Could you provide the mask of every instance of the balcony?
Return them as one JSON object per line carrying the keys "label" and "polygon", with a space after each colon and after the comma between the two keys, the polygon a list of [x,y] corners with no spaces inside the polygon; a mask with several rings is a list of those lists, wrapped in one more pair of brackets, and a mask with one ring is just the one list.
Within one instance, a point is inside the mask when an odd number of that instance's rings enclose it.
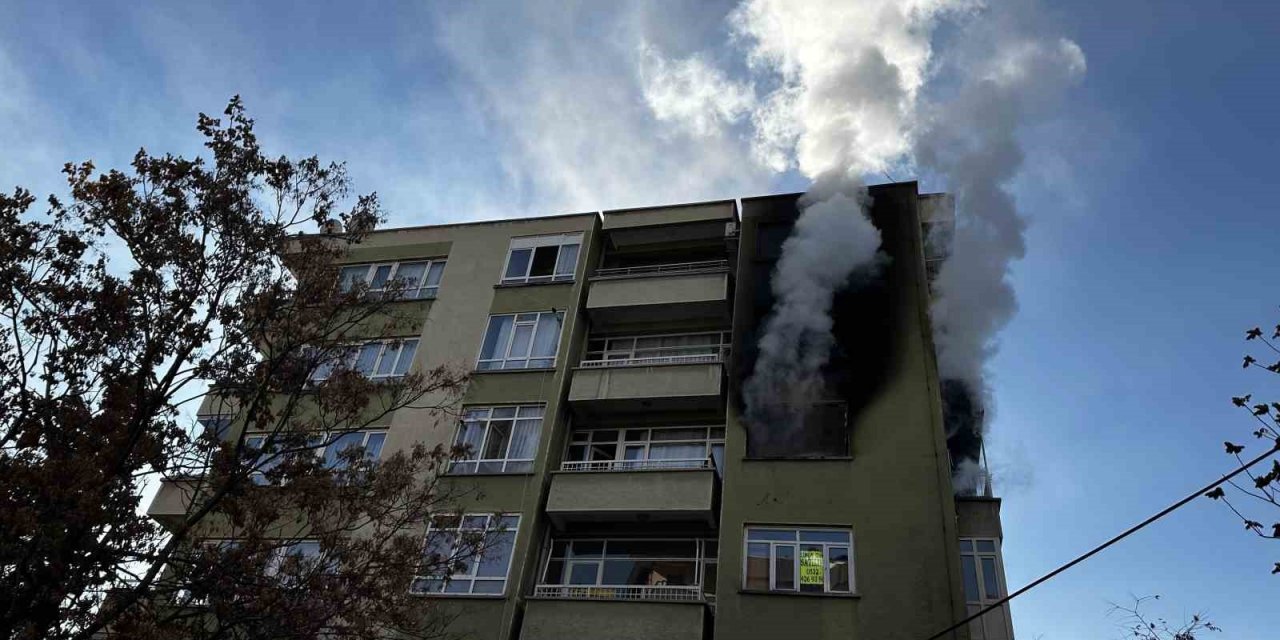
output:
{"label": "balcony", "polygon": [[687,589],[668,587],[625,587],[628,591],[636,589],[632,598],[597,599],[585,594],[590,591],[615,591],[619,589],[547,586],[537,586],[534,596],[527,601],[519,640],[561,640],[565,638],[591,638],[595,640],[648,640],[656,637],[665,640],[702,640],[708,607],[699,598],[688,600],[645,598],[644,595],[656,595],[658,590]]}
{"label": "balcony", "polygon": [[169,530],[179,527],[186,517],[196,491],[196,483],[201,480],[195,478],[191,479],[163,479],[158,490],[147,510],[147,515]]}
{"label": "balcony", "polygon": [[714,527],[716,522],[720,492],[718,473],[711,458],[696,460],[624,460],[564,462],[561,472],[553,472],[550,492],[545,510],[554,525],[562,530],[578,525],[589,525],[599,523],[644,523],[665,522],[690,523]]}
{"label": "balcony", "polygon": [[655,408],[665,411],[723,416],[723,368],[729,353],[729,332],[706,333],[596,338],[589,340],[588,351],[574,372],[569,394],[570,403],[581,417],[619,416],[651,411]]}
{"label": "balcony", "polygon": [[693,320],[709,320],[725,323],[729,321],[731,305],[729,287],[730,264],[726,259],[705,261],[598,269],[591,280],[586,308],[595,326],[605,328],[631,324]]}
{"label": "balcony", "polygon": [[659,601],[682,602],[700,602],[704,601],[701,587],[695,585],[685,586],[596,586],[561,585],[536,585],[534,593],[534,598],[575,599],[592,599],[618,601]]}

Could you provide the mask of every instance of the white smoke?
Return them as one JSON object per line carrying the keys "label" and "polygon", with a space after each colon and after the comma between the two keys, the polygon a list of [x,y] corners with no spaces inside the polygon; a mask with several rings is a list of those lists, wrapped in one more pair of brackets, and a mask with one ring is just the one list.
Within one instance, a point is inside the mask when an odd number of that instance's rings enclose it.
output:
{"label": "white smoke", "polygon": [[[993,6],[974,0],[745,0],[728,17],[734,38],[743,48],[754,82],[748,87],[699,70],[734,98],[731,111],[710,100],[685,101],[681,110],[660,111],[650,97],[650,108],[662,119],[683,119],[699,128],[749,121],[754,159],[777,172],[795,168],[815,182],[801,202],[802,212],[778,262],[774,278],[775,307],[758,345],[760,354],[746,388],[747,419],[795,420],[776,408],[803,402],[821,391],[821,373],[832,344],[830,311],[833,297],[853,273],[873,263],[880,236],[864,215],[869,203],[861,179],[898,169],[934,172],[956,197],[958,220],[951,253],[936,282],[933,321],[941,376],[964,383],[975,403],[988,398],[985,365],[996,349],[996,336],[1017,308],[1008,276],[1011,263],[1025,254],[1024,223],[1009,187],[1024,161],[1018,134],[1049,112],[1064,90],[1083,74],[1086,60],[1078,45],[1066,39],[1046,36],[1033,27],[1037,15],[1033,3],[1012,1]],[[975,461],[958,460],[957,485],[973,483]],[[656,51],[645,50],[651,68],[681,68],[679,64],[654,65]],[[943,23],[948,26],[945,50],[935,51]],[[741,96],[755,97],[749,108],[742,108]],[[658,82],[665,74],[650,74],[646,82]],[[766,428],[785,431],[787,425],[770,424]]]}

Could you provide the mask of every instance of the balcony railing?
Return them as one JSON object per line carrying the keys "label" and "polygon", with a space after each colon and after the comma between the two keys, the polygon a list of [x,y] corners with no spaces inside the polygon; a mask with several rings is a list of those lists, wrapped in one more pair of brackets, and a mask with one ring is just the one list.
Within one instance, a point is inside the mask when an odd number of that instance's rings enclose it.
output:
{"label": "balcony railing", "polygon": [[707,273],[727,271],[729,267],[729,260],[712,260],[706,261],[690,262],[615,268],[602,268],[595,271],[594,278],[603,278],[629,277],[659,275],[674,275],[692,273]]}
{"label": "balcony railing", "polygon": [[534,596],[541,598],[588,599],[635,601],[674,601],[697,602],[704,600],[700,586],[595,586],[572,585],[535,585]]}
{"label": "balcony railing", "polygon": [[566,461],[562,463],[562,471],[576,471],[601,472],[651,470],[688,469],[714,469],[715,465],[711,457],[692,459],[666,459],[630,460],[572,461]]}
{"label": "balcony railing", "polygon": [[[729,347],[722,347],[711,353],[707,353],[705,348],[699,349],[672,347],[669,353],[658,355],[647,355],[639,357],[611,357],[605,360],[603,352],[588,352],[579,365],[584,368],[606,368],[663,365],[674,364],[707,364],[724,362],[728,358]],[[666,351],[666,349],[654,349],[649,351]]]}

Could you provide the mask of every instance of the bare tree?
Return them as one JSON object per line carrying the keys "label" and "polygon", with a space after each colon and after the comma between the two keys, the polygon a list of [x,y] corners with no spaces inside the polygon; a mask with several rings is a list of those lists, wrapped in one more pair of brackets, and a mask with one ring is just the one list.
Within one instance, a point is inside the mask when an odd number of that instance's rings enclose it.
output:
{"label": "bare tree", "polygon": [[[0,197],[0,387],[0,638],[87,638],[102,634],[144,638],[332,638],[439,637],[446,633],[449,615],[409,592],[415,576],[443,576],[506,542],[497,516],[480,526],[426,527],[432,514],[455,511],[460,490],[438,478],[457,451],[420,445],[374,460],[358,435],[404,408],[422,420],[449,421],[469,378],[464,367],[374,373],[360,340],[389,337],[375,348],[411,359],[415,318],[405,283],[392,281],[375,293],[363,285],[339,282],[337,265],[383,218],[375,195],[352,197],[344,166],[265,155],[237,96],[219,120],[201,114],[197,123],[208,153],[193,159],[138,151],[129,170],[97,173],[91,163],[65,165],[69,199],[49,198],[47,213],[32,214],[35,198],[22,188]],[[183,487],[186,514],[162,526],[139,512],[145,489],[159,481]],[[223,417],[204,430],[192,420],[200,404]]]}
{"label": "bare tree", "polygon": [[1190,618],[1180,623],[1172,624],[1162,617],[1146,613],[1142,609],[1145,604],[1161,599],[1159,595],[1141,597],[1133,597],[1133,604],[1126,606],[1112,604],[1108,615],[1118,616],[1125,637],[1143,640],[1194,640],[1203,636],[1206,631],[1221,632],[1220,628],[1204,617],[1203,613],[1192,614]]}
{"label": "bare tree", "polygon": [[[1209,491],[1205,496],[1222,502],[1242,521],[1246,530],[1264,539],[1280,541],[1280,459],[1273,459],[1265,472],[1247,471],[1249,482],[1229,481],[1233,490],[1230,495],[1221,486]],[[1252,393],[1232,398],[1233,404],[1249,414],[1259,427],[1252,432],[1253,437],[1269,450],[1274,452],[1280,450],[1280,402],[1254,401]],[[1280,324],[1278,324],[1268,339],[1259,326],[1246,331],[1245,341],[1262,345],[1256,354],[1245,354],[1242,366],[1266,376],[1280,375],[1280,359],[1271,364],[1261,365],[1259,358],[1280,358]],[[1225,451],[1243,465],[1246,447],[1229,441],[1224,443]],[[1271,574],[1280,574],[1280,562],[1276,562],[1271,570]],[[1271,524],[1263,525],[1264,520],[1274,519]],[[1239,497],[1239,502],[1232,502],[1233,497]]]}

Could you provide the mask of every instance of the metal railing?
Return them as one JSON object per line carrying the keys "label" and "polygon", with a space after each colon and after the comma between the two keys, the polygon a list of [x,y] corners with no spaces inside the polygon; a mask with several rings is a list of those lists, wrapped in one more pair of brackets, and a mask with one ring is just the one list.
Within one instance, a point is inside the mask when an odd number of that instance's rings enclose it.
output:
{"label": "metal railing", "polygon": [[[681,346],[679,347],[659,347],[636,350],[631,353],[631,357],[611,357],[611,352],[587,352],[579,365],[584,368],[602,368],[681,364],[720,363],[728,360],[729,346]],[[647,355],[637,355],[642,353]]]}
{"label": "metal railing", "polygon": [[546,598],[586,599],[637,601],[677,601],[698,602],[703,600],[700,586],[595,586],[573,585],[535,585],[533,597]]}
{"label": "metal railing", "polygon": [[710,457],[705,458],[685,459],[615,460],[585,461],[566,461],[562,463],[561,471],[578,471],[601,472],[650,470],[687,469],[714,469],[714,463]]}
{"label": "metal railing", "polygon": [[614,268],[600,268],[595,271],[594,278],[601,278],[656,275],[671,275],[689,273],[714,272],[729,270],[729,260],[704,261]]}

